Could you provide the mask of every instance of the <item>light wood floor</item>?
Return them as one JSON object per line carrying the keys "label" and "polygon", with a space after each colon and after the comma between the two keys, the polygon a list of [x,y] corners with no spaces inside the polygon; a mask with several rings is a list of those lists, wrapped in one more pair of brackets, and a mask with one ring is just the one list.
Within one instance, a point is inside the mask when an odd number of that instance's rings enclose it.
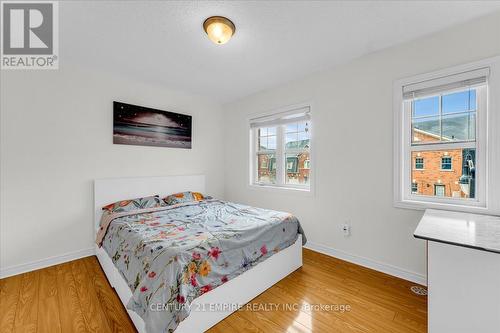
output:
{"label": "light wood floor", "polygon": [[[209,332],[408,332],[426,332],[427,297],[413,295],[409,289],[412,283],[305,249],[303,267],[287,277],[252,301],[252,309],[245,308],[233,314],[212,328]],[[0,280],[0,329],[1,333],[14,332],[136,332],[131,322],[116,294],[107,281],[95,256]],[[332,311],[309,308],[320,304],[348,304],[351,308],[349,312]],[[278,307],[280,311],[265,311],[272,307]]]}

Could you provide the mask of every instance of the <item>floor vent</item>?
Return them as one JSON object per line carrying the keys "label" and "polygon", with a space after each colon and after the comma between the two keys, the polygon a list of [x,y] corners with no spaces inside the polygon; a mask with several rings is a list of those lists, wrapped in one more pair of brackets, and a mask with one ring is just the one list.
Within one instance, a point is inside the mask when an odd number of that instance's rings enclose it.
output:
{"label": "floor vent", "polygon": [[410,288],[413,293],[417,295],[423,296],[427,296],[427,289],[423,287],[419,286],[413,286]]}

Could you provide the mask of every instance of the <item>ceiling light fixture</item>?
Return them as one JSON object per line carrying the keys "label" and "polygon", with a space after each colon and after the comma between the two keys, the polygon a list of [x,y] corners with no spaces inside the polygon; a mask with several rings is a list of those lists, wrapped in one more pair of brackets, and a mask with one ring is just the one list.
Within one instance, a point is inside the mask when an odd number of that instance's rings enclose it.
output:
{"label": "ceiling light fixture", "polygon": [[213,16],[206,19],[203,24],[203,27],[208,36],[210,40],[217,44],[225,44],[232,37],[235,32],[235,26],[233,22],[227,18],[220,16]]}

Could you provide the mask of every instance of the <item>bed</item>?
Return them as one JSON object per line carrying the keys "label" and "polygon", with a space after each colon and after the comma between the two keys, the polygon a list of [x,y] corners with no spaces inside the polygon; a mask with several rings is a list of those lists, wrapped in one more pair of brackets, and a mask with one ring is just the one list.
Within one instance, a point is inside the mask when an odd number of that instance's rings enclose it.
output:
{"label": "bed", "polygon": [[[270,211],[226,202],[215,199],[208,199],[198,202],[175,205],[171,207],[148,210],[139,214],[127,214],[113,220],[104,239],[102,248],[96,245],[96,255],[111,285],[116,291],[138,331],[151,333],[168,331],[183,332],[203,332],[214,325],[302,265],[302,236],[299,223],[294,235],[291,230],[295,225],[294,217],[286,213]],[[99,231],[103,205],[120,200],[158,194],[162,197],[176,192],[191,191],[205,193],[205,177],[201,175],[136,178],[123,178],[94,180],[95,228]],[[147,242],[140,241],[142,253],[151,254],[155,261],[142,257],[136,261],[124,259],[124,253],[137,253],[137,248],[132,249],[135,239],[146,237],[147,232],[154,232],[154,226],[170,235],[181,231],[170,244],[165,238],[158,242],[156,233],[150,234]],[[187,272],[192,265],[197,280],[190,281]],[[187,239],[183,234],[187,225],[190,229]],[[175,309],[165,308],[167,304],[181,307]],[[168,251],[175,248],[180,251],[174,255]],[[246,220],[253,220],[253,225],[248,224]],[[254,224],[259,225],[258,229],[252,229]],[[170,285],[163,281],[175,281]],[[231,234],[234,230],[238,231],[235,236]],[[191,244],[200,238],[200,243]],[[217,243],[210,243],[215,239]]]}

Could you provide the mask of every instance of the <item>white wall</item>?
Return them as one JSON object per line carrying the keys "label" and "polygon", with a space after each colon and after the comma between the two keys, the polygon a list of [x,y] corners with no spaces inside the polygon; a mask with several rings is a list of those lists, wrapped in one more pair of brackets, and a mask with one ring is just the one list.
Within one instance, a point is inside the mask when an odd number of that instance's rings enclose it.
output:
{"label": "white wall", "polygon": [[[342,66],[249,97],[225,106],[225,112],[209,100],[99,71],[71,66],[62,60],[59,71],[2,71],[0,97],[1,147],[0,182],[0,266],[2,270],[54,256],[90,249],[94,238],[92,227],[92,180],[96,178],[203,173],[207,175],[207,191],[212,195],[259,206],[293,212],[300,218],[311,244],[320,247],[341,250],[337,254],[353,255],[368,259],[367,263],[377,262],[395,267],[398,272],[407,271],[421,277],[425,274],[425,257],[424,242],[413,238],[412,234],[422,212],[392,208],[392,82],[396,79],[500,54],[500,13],[416,41],[369,55]],[[246,129],[246,116],[308,100],[313,102],[313,110],[316,159],[316,184],[314,197],[256,190],[247,188],[248,137]],[[112,144],[112,100],[118,100],[193,115],[193,150],[116,145]],[[352,237],[342,237],[339,225],[348,220],[352,225]]]}
{"label": "white wall", "polygon": [[[92,180],[96,178],[185,174],[207,174],[207,192],[218,197],[223,196],[223,161],[222,112],[220,106],[200,97],[173,91],[157,86],[145,84],[127,78],[82,68],[73,67],[61,60],[60,71],[1,71],[1,183],[0,266],[3,272],[14,266],[50,257],[87,249],[93,247],[93,189]],[[114,100],[193,115],[193,149],[189,150],[155,147],[112,145],[112,104]]]}
{"label": "white wall", "polygon": [[[225,106],[225,126],[227,137],[225,149],[225,191],[226,199],[274,209],[290,211],[300,218],[311,245],[327,250],[336,249],[336,254],[346,257],[357,256],[358,261],[424,282],[426,270],[426,256],[424,242],[413,238],[412,234],[421,216],[421,211],[398,209],[392,207],[392,149],[393,145],[392,104],[392,82],[400,78],[444,68],[500,54],[500,14],[493,15],[402,45],[365,56],[342,66],[249,97]],[[311,197],[265,191],[261,189],[251,189],[247,186],[248,136],[246,120],[248,115],[299,103],[304,101],[312,101],[313,127],[316,181],[315,195]],[[353,235],[345,239],[340,230],[340,224],[350,220]]]}

